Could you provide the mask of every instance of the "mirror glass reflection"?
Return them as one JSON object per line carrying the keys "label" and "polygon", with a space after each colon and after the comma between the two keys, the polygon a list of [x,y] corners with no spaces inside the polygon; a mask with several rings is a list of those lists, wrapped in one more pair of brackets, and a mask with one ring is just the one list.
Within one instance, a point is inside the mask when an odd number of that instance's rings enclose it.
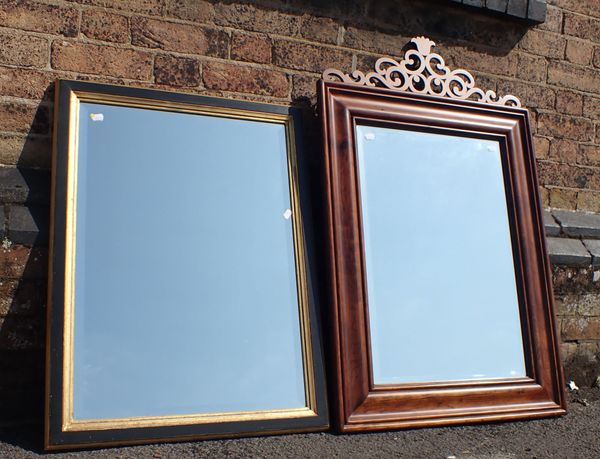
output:
{"label": "mirror glass reflection", "polygon": [[88,103],[81,103],[79,115],[76,220],[73,401],[75,420],[300,408],[306,406],[293,235],[285,125],[277,123]]}
{"label": "mirror glass reflection", "polygon": [[371,346],[374,384],[381,384],[521,377],[526,375],[515,275],[499,145],[496,141],[359,125],[356,130]]}

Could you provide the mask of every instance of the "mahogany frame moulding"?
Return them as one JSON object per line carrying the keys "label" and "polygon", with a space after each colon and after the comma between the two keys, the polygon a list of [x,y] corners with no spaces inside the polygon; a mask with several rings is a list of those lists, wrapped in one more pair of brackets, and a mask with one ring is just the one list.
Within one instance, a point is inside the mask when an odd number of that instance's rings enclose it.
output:
{"label": "mahogany frame moulding", "polygon": [[[303,212],[310,205],[304,192],[306,177],[301,140],[301,111],[294,107],[85,82],[60,80],[56,82],[53,171],[53,187],[50,259],[49,299],[46,340],[46,384],[45,447],[49,450],[98,447],[170,441],[187,441],[199,439],[320,431],[327,430],[329,425],[319,319],[313,286],[315,281],[312,229],[303,220]],[[76,281],[73,251],[75,242],[76,172],[79,105],[87,102],[160,111],[238,119],[253,122],[282,124],[285,128],[287,165],[292,213],[295,272],[298,295],[298,308],[306,400],[307,406],[299,408],[154,416],[92,420],[73,420],[72,352],[73,348],[74,313],[73,286]]]}
{"label": "mahogany frame moulding", "polygon": [[[340,431],[351,432],[523,419],[562,415],[566,412],[553,302],[550,267],[546,252],[528,111],[524,109],[401,92],[387,89],[321,80],[319,84],[319,100],[325,147],[325,184],[330,280],[330,342],[335,425]],[[358,123],[496,140],[500,143],[523,336],[527,376],[517,378],[400,384],[375,387],[372,382],[366,282],[357,165],[357,155],[354,131]]]}

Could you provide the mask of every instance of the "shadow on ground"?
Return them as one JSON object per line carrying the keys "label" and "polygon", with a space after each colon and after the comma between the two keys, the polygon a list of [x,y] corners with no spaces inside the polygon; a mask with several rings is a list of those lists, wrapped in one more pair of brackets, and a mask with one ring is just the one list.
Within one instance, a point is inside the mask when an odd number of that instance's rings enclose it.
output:
{"label": "shadow on ground", "polygon": [[[569,394],[569,413],[561,418],[471,426],[425,429],[366,434],[338,435],[330,433],[304,434],[254,438],[177,443],[103,449],[50,454],[56,458],[167,458],[218,457],[241,458],[388,458],[392,457],[411,458],[446,458],[453,455],[458,459],[538,459],[553,458],[588,459],[600,457],[600,388],[582,390]],[[25,427],[0,430],[0,457],[20,459],[42,456],[42,427],[29,425]]]}

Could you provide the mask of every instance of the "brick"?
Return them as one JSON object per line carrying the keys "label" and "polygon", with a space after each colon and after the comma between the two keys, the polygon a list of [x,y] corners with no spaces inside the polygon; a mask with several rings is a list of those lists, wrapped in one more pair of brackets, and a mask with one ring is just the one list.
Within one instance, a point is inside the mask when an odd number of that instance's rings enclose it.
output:
{"label": "brick", "polygon": [[44,170],[7,167],[0,167],[0,202],[7,203],[13,203],[42,204],[46,205],[49,203],[50,189],[50,175],[48,171]]}
{"label": "brick", "polygon": [[145,18],[136,17],[131,20],[132,45],[155,48],[182,53],[203,55],[226,58],[229,45],[229,35],[223,31],[207,27],[177,23]]}
{"label": "brick", "polygon": [[544,159],[547,158],[549,153],[550,143],[549,139],[544,137],[534,136],[533,141],[534,139],[534,145],[535,157]]}
{"label": "brick", "polygon": [[40,247],[31,248],[26,246],[13,244],[10,248],[0,248],[0,276],[9,279],[43,279],[47,277],[47,249]]}
{"label": "brick", "polygon": [[593,166],[600,166],[600,146],[596,145],[581,145],[579,149],[579,154],[577,160],[578,164]]}
{"label": "brick", "polygon": [[580,387],[597,387],[598,369],[600,365],[600,343],[596,342],[589,342],[581,341],[576,343],[576,351],[568,361],[565,361],[565,376],[567,381],[573,380],[578,382]]}
{"label": "brick", "polygon": [[550,207],[560,209],[575,209],[577,201],[577,191],[575,190],[560,188],[553,188],[549,190],[549,199]]}
{"label": "brick", "polygon": [[304,15],[300,32],[302,37],[314,41],[332,44],[336,44],[338,40],[340,25],[339,21],[330,18],[313,16],[311,15]]}
{"label": "brick", "polygon": [[49,169],[51,165],[51,142],[49,137],[23,134],[16,134],[0,133],[0,165],[17,166]]}
{"label": "brick", "polygon": [[83,73],[94,74],[141,80],[150,80],[153,67],[151,54],[137,50],[117,48],[108,46],[85,43],[63,42],[54,42],[52,48],[52,66],[57,69]]}
{"label": "brick", "polygon": [[128,12],[149,14],[150,15],[159,15],[162,11],[164,0],[129,0],[125,1],[121,0],[69,0],[71,1],[86,5],[92,5],[107,8],[117,9]]}
{"label": "brick", "polygon": [[231,58],[235,60],[246,61],[261,63],[270,63],[272,59],[272,43],[270,38],[265,35],[258,35],[245,33],[233,32],[231,40]]}
{"label": "brick", "polygon": [[166,5],[166,15],[174,17],[179,19],[202,23],[211,21],[214,16],[214,8],[212,4],[206,1],[198,0],[167,0]]}
{"label": "brick", "polygon": [[199,63],[194,59],[171,56],[160,55],[155,58],[154,76],[155,74],[155,83],[162,84],[173,86],[188,87],[194,87],[199,85],[201,81]]}
{"label": "brick", "polygon": [[581,190],[578,192],[577,203],[577,209],[580,210],[594,212],[600,212],[600,192],[597,192],[585,190]]}
{"label": "brick", "polygon": [[575,140],[588,141],[592,139],[594,130],[592,122],[587,119],[551,113],[539,113],[537,125],[539,134],[555,137],[571,139]]}
{"label": "brick", "polygon": [[583,113],[585,117],[588,117],[596,120],[600,120],[600,97],[584,96],[584,106]]}
{"label": "brick", "polygon": [[534,29],[530,29],[522,38],[519,44],[520,48],[529,52],[549,58],[555,58],[562,59],[564,56],[564,52],[566,45],[566,39],[558,34],[541,30]]}
{"label": "brick", "polygon": [[52,92],[53,94],[54,81],[57,77],[55,73],[38,71],[28,69],[0,67],[0,95],[38,100],[44,98],[49,100]]}
{"label": "brick", "polygon": [[596,190],[600,189],[600,181],[597,175],[599,175],[597,169],[583,166],[557,163],[542,160],[538,162],[538,168],[540,179],[540,183],[545,186],[569,188],[579,188],[592,189]]}
{"label": "brick", "polygon": [[41,134],[48,134],[50,121],[48,107],[30,103],[25,103],[5,101],[0,101],[0,130],[26,133]]}
{"label": "brick", "polygon": [[129,23],[127,17],[119,14],[110,13],[106,11],[89,10],[85,10],[82,17],[81,30],[82,34],[87,37],[99,40],[113,42],[124,43],[129,41]]}
{"label": "brick", "polygon": [[292,101],[299,102],[307,102],[312,105],[316,105],[316,83],[319,77],[315,77],[303,75],[293,75],[292,80]]}
{"label": "brick", "polygon": [[49,45],[47,40],[36,36],[24,35],[11,35],[0,31],[0,64],[6,64],[27,67],[45,68],[48,63],[48,53]]}
{"label": "brick", "polygon": [[518,54],[518,64],[516,70],[516,76],[522,80],[536,82],[545,82],[547,74],[547,60],[543,57],[538,57],[522,54]]}
{"label": "brick", "polygon": [[49,210],[47,207],[42,207],[34,206],[28,207],[16,205],[12,205],[9,209],[8,232],[8,237],[11,242],[19,244],[32,245],[37,244],[47,246],[48,242]]}
{"label": "brick", "polygon": [[321,72],[327,68],[334,67],[345,71],[349,70],[352,62],[352,54],[346,51],[338,49],[317,46],[298,42],[283,40],[278,40],[274,42],[274,52],[273,54],[274,64],[283,67],[299,70],[303,70],[315,72]]}
{"label": "brick", "polygon": [[76,36],[78,32],[78,21],[79,15],[77,9],[53,5],[43,4],[31,1],[23,1],[9,0],[0,3],[0,25],[6,27],[23,30],[39,32],[51,34],[59,34],[70,37]]}
{"label": "brick", "polygon": [[596,167],[586,166],[578,166],[578,170],[580,171],[580,176],[578,177],[578,181],[581,188],[587,189],[600,190],[600,169]]}
{"label": "brick", "polygon": [[209,62],[205,65],[203,71],[203,80],[207,88],[235,92],[248,93],[283,98],[288,96],[289,86],[288,79],[284,73],[272,70],[252,67]]}
{"label": "brick", "polygon": [[[281,5],[285,3],[286,7],[293,11],[301,11],[312,10],[335,17],[338,17],[342,15],[351,16],[360,16],[364,15],[367,7],[366,2],[359,0],[355,0],[340,2],[332,2],[328,0],[276,0],[279,5]],[[268,3],[274,4],[272,0]]]}
{"label": "brick", "polygon": [[[561,342],[560,345],[561,355],[563,359],[563,361],[572,358],[576,353],[578,348],[578,344],[577,343],[565,342]],[[575,379],[573,378],[569,378],[570,380]]]}
{"label": "brick", "polygon": [[364,51],[371,51],[376,53],[399,57],[403,55],[402,49],[409,41],[411,38],[405,35],[385,33],[375,30],[364,29],[351,26],[347,27],[343,36],[343,42],[345,46]]}
{"label": "brick", "polygon": [[578,267],[560,266],[552,266],[552,274],[554,287],[554,291],[559,295],[564,294],[575,293],[579,294],[586,291],[590,291],[594,288],[593,279],[593,271],[590,266],[584,268]]}
{"label": "brick", "polygon": [[8,316],[0,317],[0,329],[3,331],[0,334],[0,349],[22,350],[25,349],[40,349],[43,345],[44,332],[42,325],[42,319],[39,317],[30,317],[12,316]]}
{"label": "brick", "polygon": [[31,315],[39,312],[45,307],[46,299],[46,284],[40,281],[26,280],[0,280],[0,316],[9,315]]}
{"label": "brick", "polygon": [[600,237],[600,215],[586,213],[582,212],[562,211],[553,211],[553,215],[560,223],[564,233],[570,236],[579,237],[586,237],[595,238]]}
{"label": "brick", "polygon": [[600,17],[600,3],[593,0],[592,1],[572,0],[551,0],[552,4],[556,5],[556,6],[566,10],[572,11],[591,16]]}
{"label": "brick", "polygon": [[357,52],[354,55],[356,59],[353,68],[355,68],[366,73],[373,70],[375,67],[376,62],[381,56],[381,54],[365,54]]}
{"label": "brick", "polygon": [[[557,305],[559,305],[558,312],[563,315],[592,316],[600,316],[600,295],[597,293],[588,293],[581,295],[572,295],[574,294],[567,295],[557,301]],[[584,241],[584,246],[589,242],[596,243],[600,241]]]}
{"label": "brick", "polygon": [[572,40],[568,40],[566,45],[565,56],[566,60],[573,63],[581,65],[589,65],[592,59],[594,49],[593,45],[589,43],[584,41]]}
{"label": "brick", "polygon": [[571,13],[566,11],[564,14],[564,34],[597,42],[600,42],[600,19],[596,19],[589,17]]}
{"label": "brick", "polygon": [[28,350],[26,351],[19,351],[13,350],[7,351],[0,351],[0,373],[2,376],[2,383],[6,388],[6,385],[16,385],[20,387],[28,383],[33,383],[40,388],[43,386],[44,376],[44,352]]}
{"label": "brick", "polygon": [[594,52],[593,59],[593,63],[594,67],[600,68],[600,47],[596,47]]}
{"label": "brick", "polygon": [[302,18],[298,15],[289,14],[278,11],[262,8],[248,4],[240,4],[236,3],[230,4],[218,3],[214,5],[215,11],[214,20],[215,24],[251,31],[276,34],[288,36],[299,36],[301,26]]}
{"label": "brick", "polygon": [[550,31],[557,32],[562,32],[562,23],[563,21],[562,10],[554,6],[548,5],[546,16],[546,20],[542,23],[537,26],[537,28]]}
{"label": "brick", "polygon": [[561,335],[564,340],[587,340],[585,339],[593,340],[600,339],[600,318],[596,317],[581,317],[577,318],[566,318],[562,320]]}
{"label": "brick", "polygon": [[523,28],[519,23],[501,18],[496,18],[490,15],[465,14],[465,10],[455,7],[444,2],[436,2],[435,8],[428,2],[408,1],[380,1],[368,2],[368,14],[359,13],[359,17],[367,24],[373,24],[379,22],[386,25],[389,30],[400,31],[410,37],[422,35],[424,31],[428,31],[436,37],[445,37],[454,41],[459,40],[499,49],[506,52],[510,50],[523,34]]}
{"label": "brick", "polygon": [[556,110],[561,113],[569,114],[574,115],[583,115],[583,97],[581,94],[570,91],[556,91]]}
{"label": "brick", "polygon": [[575,163],[577,159],[578,155],[578,145],[575,141],[560,139],[553,139],[551,142],[548,157],[553,160],[565,163]]}
{"label": "brick", "polygon": [[524,106],[530,108],[554,108],[555,104],[555,91],[545,86],[537,85],[511,80],[498,80],[497,91],[499,95],[513,94],[519,98]]}
{"label": "brick", "polygon": [[475,79],[475,85],[480,88],[484,90],[490,90],[497,91],[497,81],[496,77],[480,73],[476,71],[471,72]]}
{"label": "brick", "polygon": [[[530,119],[530,128],[533,136],[538,134],[537,124],[538,120],[538,110],[534,108],[529,111]],[[553,100],[555,98],[553,93]],[[523,99],[521,99],[521,102],[523,102]]]}
{"label": "brick", "polygon": [[540,200],[543,207],[549,207],[549,191],[547,188],[540,186],[538,188],[540,196]]}
{"label": "brick", "polygon": [[456,68],[463,68],[470,71],[473,70],[504,76],[515,76],[517,72],[518,60],[516,54],[509,54],[505,56],[492,55],[485,52],[477,51],[464,47],[451,47],[445,52],[445,56],[448,61],[448,64]]}
{"label": "brick", "polygon": [[559,236],[560,232],[560,225],[556,221],[550,212],[544,209],[543,214],[543,220],[545,232],[546,236]]}
{"label": "brick", "polygon": [[580,240],[563,238],[548,237],[546,240],[548,252],[551,263],[555,265],[572,266],[589,266],[591,263],[591,256]]}

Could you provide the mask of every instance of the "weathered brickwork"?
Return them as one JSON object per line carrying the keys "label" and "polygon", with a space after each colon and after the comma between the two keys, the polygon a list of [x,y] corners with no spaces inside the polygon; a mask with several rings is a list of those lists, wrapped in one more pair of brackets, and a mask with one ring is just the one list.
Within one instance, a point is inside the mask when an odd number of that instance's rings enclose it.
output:
{"label": "weathered brickwork", "polygon": [[[78,79],[298,105],[310,114],[316,102],[315,84],[322,70],[331,66],[347,71],[370,67],[381,54],[402,57],[402,48],[411,36],[424,35],[432,38],[450,66],[473,70],[479,86],[519,96],[531,113],[543,204],[547,207],[600,212],[600,2],[596,0],[548,0],[545,22],[538,24],[464,7],[451,1],[378,0],[318,1],[284,0],[38,0],[0,0],[0,240],[0,423],[39,419],[41,408],[49,190],[54,84],[56,78]],[[559,323],[569,374],[585,379],[600,371],[600,292],[594,269],[558,267],[554,272],[559,309]],[[318,124],[308,115],[306,125],[308,156],[318,163]],[[494,9],[507,12],[509,1],[496,1]]]}

